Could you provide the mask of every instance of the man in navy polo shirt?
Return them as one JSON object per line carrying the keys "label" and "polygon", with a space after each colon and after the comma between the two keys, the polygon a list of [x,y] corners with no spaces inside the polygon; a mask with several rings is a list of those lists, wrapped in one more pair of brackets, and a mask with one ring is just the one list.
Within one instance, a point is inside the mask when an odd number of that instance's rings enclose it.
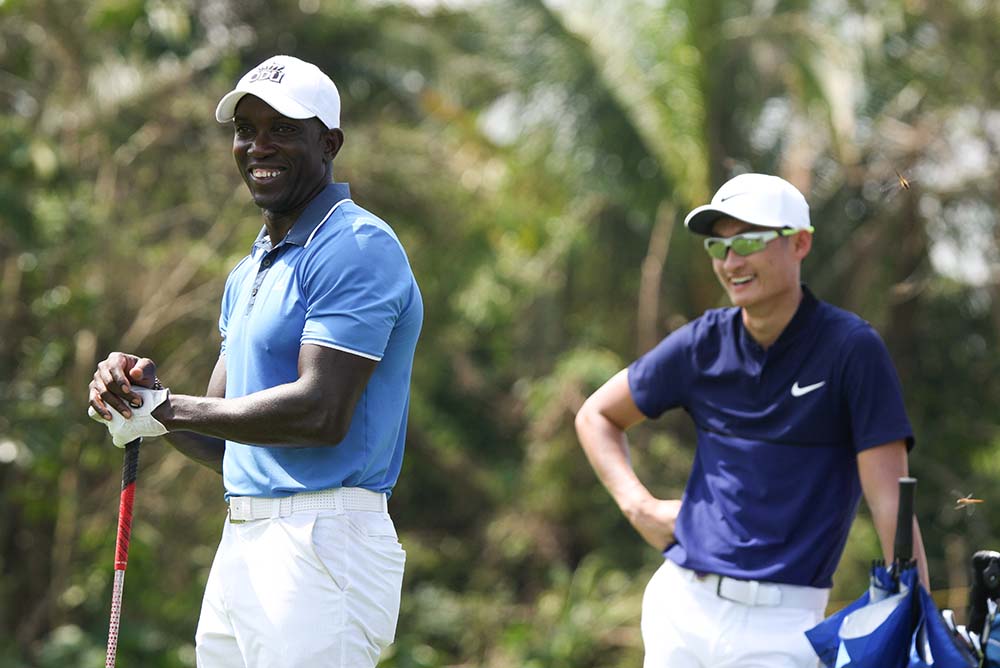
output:
{"label": "man in navy polo shirt", "polygon": [[[639,534],[667,557],[646,588],[641,616],[646,668],[794,667],[817,666],[817,659],[803,633],[823,617],[832,580],[862,493],[869,506],[885,557],[891,560],[898,498],[898,478],[907,474],[907,453],[913,439],[895,370],[880,336],[860,317],[817,300],[800,281],[800,264],[810,251],[813,231],[805,198],[790,184],[775,176],[744,173],[723,185],[709,204],[693,210],[684,221],[689,229],[704,236],[715,274],[735,307],[709,311],[676,331],[597,390],[580,409],[575,423],[582,447],[600,479]],[[678,406],[690,415],[698,432],[694,463],[682,499],[656,499],[638,479],[629,462],[626,429]],[[915,540],[922,583],[929,583],[918,526]]]}
{"label": "man in navy polo shirt", "polygon": [[220,318],[221,352],[204,397],[179,395],[160,388],[153,360],[115,352],[99,365],[90,386],[90,408],[106,421],[116,443],[165,434],[177,450],[221,473],[230,510],[206,589],[197,632],[197,663],[200,668],[331,668],[372,666],[394,637],[405,557],[387,510],[387,499],[399,475],[405,438],[412,360],[423,317],[421,296],[401,244],[388,224],[352,202],[347,184],[332,182],[332,162],[343,144],[338,90],[316,66],[288,56],[275,56],[247,73],[217,106],[217,121],[234,125],[234,159],[265,222],[249,254],[232,270],[225,287]]}

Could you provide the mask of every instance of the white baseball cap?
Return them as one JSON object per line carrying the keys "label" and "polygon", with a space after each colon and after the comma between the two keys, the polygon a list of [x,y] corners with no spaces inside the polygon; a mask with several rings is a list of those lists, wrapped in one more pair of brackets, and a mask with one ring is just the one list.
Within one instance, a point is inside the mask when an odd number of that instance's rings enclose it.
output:
{"label": "white baseball cap", "polygon": [[254,95],[288,118],[301,119],[317,117],[330,129],[340,128],[340,95],[334,82],[316,66],[291,56],[278,55],[270,58],[251,70],[241,78],[235,88],[221,99],[216,110],[217,122],[226,123],[233,119],[238,102],[247,94]]}
{"label": "white baseball cap", "polygon": [[693,232],[710,236],[714,222],[723,217],[730,217],[755,225],[774,228],[810,229],[809,207],[801,192],[784,179],[770,175],[748,173],[736,176],[721,186],[712,199],[710,204],[701,206],[690,212],[685,219],[685,225]]}

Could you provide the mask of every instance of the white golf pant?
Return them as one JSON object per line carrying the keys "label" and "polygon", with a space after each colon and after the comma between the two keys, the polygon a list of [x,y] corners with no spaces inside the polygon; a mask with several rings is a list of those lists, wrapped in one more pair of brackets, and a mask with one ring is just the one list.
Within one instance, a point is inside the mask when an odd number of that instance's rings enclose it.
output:
{"label": "white golf pant", "polygon": [[[693,572],[678,566],[668,559],[656,572],[648,584],[643,598],[641,628],[645,651],[644,668],[817,668],[819,661],[803,633],[824,618],[828,590],[767,584],[767,593],[779,598],[781,592],[786,600],[784,604],[751,605],[718,596],[718,576],[700,577]],[[740,581],[729,581],[741,595]],[[756,585],[752,595],[758,595]]]}
{"label": "white golf pant", "polygon": [[393,641],[398,616],[405,555],[387,511],[304,510],[285,516],[225,524],[222,539],[210,572],[196,635],[197,667],[202,668],[366,668],[376,665],[380,652]]}

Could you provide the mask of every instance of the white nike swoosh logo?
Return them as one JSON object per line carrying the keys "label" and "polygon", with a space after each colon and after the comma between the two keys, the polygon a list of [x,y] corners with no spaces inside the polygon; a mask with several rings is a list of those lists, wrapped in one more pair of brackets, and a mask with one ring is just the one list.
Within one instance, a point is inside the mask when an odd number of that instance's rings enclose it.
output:
{"label": "white nike swoosh logo", "polygon": [[800,397],[820,388],[825,385],[825,381],[823,381],[802,387],[801,387],[796,380],[791,389],[791,394],[795,397]]}

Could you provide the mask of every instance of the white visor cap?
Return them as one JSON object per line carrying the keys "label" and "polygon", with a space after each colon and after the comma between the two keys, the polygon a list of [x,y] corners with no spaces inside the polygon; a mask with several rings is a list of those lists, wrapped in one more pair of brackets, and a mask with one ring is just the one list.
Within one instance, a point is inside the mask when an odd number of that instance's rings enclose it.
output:
{"label": "white visor cap", "polygon": [[776,176],[762,174],[749,173],[736,176],[721,186],[712,199],[710,204],[701,206],[690,212],[685,219],[685,224],[692,232],[711,236],[713,224],[720,218],[729,217],[755,225],[773,228],[808,229],[810,225],[809,207],[802,193],[786,180]]}
{"label": "white visor cap", "polygon": [[301,119],[316,117],[329,129],[339,128],[341,103],[338,89],[331,79],[316,66],[291,56],[277,54],[254,68],[242,77],[234,89],[222,98],[216,109],[217,122],[224,123],[233,120],[238,102],[247,94],[254,95],[288,118]]}

